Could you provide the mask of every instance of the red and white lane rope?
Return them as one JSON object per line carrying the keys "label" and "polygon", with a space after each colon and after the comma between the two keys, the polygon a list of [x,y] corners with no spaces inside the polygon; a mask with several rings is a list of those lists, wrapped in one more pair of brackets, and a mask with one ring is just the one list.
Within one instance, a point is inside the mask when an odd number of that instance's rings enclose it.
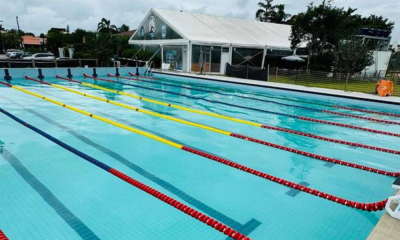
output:
{"label": "red and white lane rope", "polygon": [[304,121],[319,123],[330,125],[347,128],[358,130],[396,137],[400,137],[400,133],[396,133],[379,130],[362,127],[357,126],[353,125],[340,123],[329,121],[322,120],[306,117],[278,112],[271,111],[252,107],[248,107],[221,101],[214,100],[210,100],[205,98],[197,97],[180,93],[172,92],[174,91],[169,91],[148,87],[140,86],[142,85],[124,83],[107,79],[95,77],[92,77],[86,74],[82,74],[87,78],[102,81],[115,83],[123,85],[136,87],[153,91],[160,92],[168,93],[192,99],[207,101],[207,102],[220,104],[239,108],[271,114],[297,119]]}
{"label": "red and white lane rope", "polygon": [[[278,97],[268,96],[260,94],[255,94],[253,93],[252,95],[270,98],[283,100],[295,102],[301,102],[316,105],[330,107],[344,109],[348,110],[374,114],[393,117],[400,117],[400,114],[394,113],[382,112],[364,109],[349,107],[337,105],[332,105],[313,102],[308,101],[304,101],[296,99],[292,99],[283,97]],[[152,78],[140,76],[141,75],[137,76],[135,75],[130,72],[128,72],[130,76],[132,76],[138,79],[140,78],[144,78],[156,80],[161,80],[157,78]],[[203,85],[197,85],[198,87],[202,87],[211,89],[215,89],[215,88],[205,85],[201,84]],[[185,82],[179,82],[180,84],[193,85],[193,83]],[[176,82],[171,80],[166,79],[161,79],[165,81]],[[247,94],[249,93],[245,93],[243,94]]]}
{"label": "red and white lane rope", "polygon": [[311,111],[325,113],[340,116],[353,118],[370,121],[374,122],[381,123],[396,125],[400,125],[400,122],[395,121],[385,120],[368,117],[361,116],[357,115],[332,111],[303,106],[290,104],[269,100],[257,98],[247,96],[235,95],[228,93],[223,93],[216,91],[207,90],[196,88],[178,85],[152,81],[143,79],[118,76],[108,74],[108,77],[130,80],[134,81],[151,83],[156,84],[175,87],[209,93],[222,95],[258,101],[279,105],[303,109]]}
{"label": "red and white lane rope", "polygon": [[[240,123],[272,130],[284,132],[289,133],[320,140],[340,144],[368,149],[378,151],[389,153],[397,155],[400,155],[400,151],[396,150],[379,147],[358,143],[341,140],[320,136],[313,134],[303,132],[279,127],[267,125],[262,124],[234,118],[226,116],[212,114],[212,116],[217,117],[222,117],[226,120],[238,122]],[[98,87],[95,85],[85,85],[86,83],[79,81],[67,78],[62,77],[57,75],[56,78],[60,79],[90,87],[94,88]],[[165,106],[166,105],[170,106],[174,106],[174,105],[149,99],[152,103]],[[178,108],[187,111],[194,112],[200,114],[204,114],[203,112],[199,112],[195,110],[188,108]],[[134,97],[143,101],[147,101],[147,98],[143,98],[139,96],[129,94],[129,96]],[[106,91],[115,91],[115,90],[102,87],[100,88]],[[117,91],[121,94],[125,94],[123,91]]]}
{"label": "red and white lane rope", "polygon": [[9,240],[3,231],[0,229],[0,240]]}
{"label": "red and white lane rope", "polygon": [[[145,192],[166,203],[184,213],[202,222],[230,237],[236,240],[251,240],[247,236],[208,216],[166,195],[142,183],[123,173],[92,157],[61,141],[47,133],[25,122],[14,115],[5,110],[0,108],[0,112],[4,114],[22,125],[30,129],[72,153],[92,164],[119,178],[133,186]],[[2,239],[0,233],[0,240],[6,240],[5,236],[3,233],[4,239]]]}
{"label": "red and white lane rope", "polygon": [[[391,172],[379,169],[356,164],[342,160],[340,160],[300,150],[283,146],[281,145],[258,139],[224,130],[214,128],[200,124],[196,124],[186,121],[187,122],[178,121],[178,122],[186,124],[211,131],[237,138],[252,142],[266,146],[290,152],[308,157],[314,159],[329,162],[347,167],[354,168],[387,176],[398,177],[400,174],[399,172]],[[59,85],[54,85],[50,83],[43,81],[31,78],[26,75],[25,79],[56,87]],[[90,95],[88,95],[82,92],[72,91],[70,89],[62,87],[60,88],[66,91],[70,91],[87,97],[93,97]],[[128,108],[137,111],[142,112],[142,110],[135,108]],[[121,106],[119,103],[113,102],[111,103]],[[103,102],[110,102],[105,99],[103,99]],[[155,116],[159,117],[163,114]],[[94,97],[94,99],[100,100],[99,99]]]}

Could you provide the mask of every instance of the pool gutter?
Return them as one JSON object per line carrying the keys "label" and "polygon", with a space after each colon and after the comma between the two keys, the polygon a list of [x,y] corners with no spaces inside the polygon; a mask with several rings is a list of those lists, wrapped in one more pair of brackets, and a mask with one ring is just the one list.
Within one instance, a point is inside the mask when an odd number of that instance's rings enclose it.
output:
{"label": "pool gutter", "polygon": [[328,89],[324,88],[310,87],[288,84],[276,83],[264,81],[244,79],[215,75],[200,75],[189,73],[181,73],[177,72],[165,71],[154,70],[153,73],[158,74],[162,74],[183,77],[189,77],[204,80],[211,81],[215,81],[229,83],[252,86],[275,89],[298,92],[335,97],[352,99],[366,101],[388,104],[393,105],[400,105],[400,97],[393,97],[393,96],[384,98],[379,96],[370,94],[355,92],[350,92],[339,90]]}

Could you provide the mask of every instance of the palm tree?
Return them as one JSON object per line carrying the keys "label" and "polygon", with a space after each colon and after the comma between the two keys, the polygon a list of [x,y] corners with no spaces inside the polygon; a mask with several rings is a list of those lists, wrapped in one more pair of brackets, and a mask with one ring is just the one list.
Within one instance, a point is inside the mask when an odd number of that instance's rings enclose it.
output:
{"label": "palm tree", "polygon": [[98,32],[109,33],[109,34],[114,33],[118,31],[117,27],[115,25],[111,25],[110,20],[108,20],[102,17],[101,22],[98,23],[98,28],[97,30]]}
{"label": "palm tree", "polygon": [[126,32],[130,30],[129,26],[125,25],[127,24],[122,24],[120,28],[118,28],[118,31],[121,32]]}
{"label": "palm tree", "polygon": [[284,10],[285,9],[285,5],[284,4],[272,5],[273,0],[265,0],[265,3],[261,2],[258,3],[258,6],[261,8],[257,10],[256,15],[256,19],[262,22],[282,23],[286,23],[285,22],[286,19],[290,18],[291,14],[286,14]]}

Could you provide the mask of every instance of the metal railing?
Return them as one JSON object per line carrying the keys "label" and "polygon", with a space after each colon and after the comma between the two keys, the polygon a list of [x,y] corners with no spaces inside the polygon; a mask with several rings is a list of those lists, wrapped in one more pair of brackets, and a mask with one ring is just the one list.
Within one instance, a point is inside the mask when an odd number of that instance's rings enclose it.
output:
{"label": "metal railing", "polygon": [[292,70],[277,68],[270,68],[269,77],[269,81],[272,82],[292,84],[313,87],[341,90],[374,94],[376,90],[376,85],[379,79],[383,78],[394,81],[394,91],[393,96],[400,96],[400,82],[399,78],[400,72],[388,72],[384,71],[368,72],[370,73],[364,72],[356,74],[343,73],[327,72],[315,71],[311,70],[307,71],[303,70]]}
{"label": "metal railing", "polygon": [[0,59],[0,68],[46,68],[69,67],[97,67],[99,66],[98,59],[64,59],[56,60],[58,59],[50,60],[39,60],[31,59],[33,60],[15,59]]}

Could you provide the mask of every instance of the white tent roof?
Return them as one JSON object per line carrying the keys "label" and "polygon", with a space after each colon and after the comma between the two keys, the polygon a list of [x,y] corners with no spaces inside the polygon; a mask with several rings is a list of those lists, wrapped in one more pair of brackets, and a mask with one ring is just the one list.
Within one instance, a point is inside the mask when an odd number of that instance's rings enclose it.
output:
{"label": "white tent roof", "polygon": [[160,9],[151,9],[157,14],[173,28],[186,39],[194,43],[221,44],[231,44],[235,46],[250,46],[263,48],[266,46],[270,48],[290,49],[290,42],[289,37],[291,33],[291,26],[289,25],[270,23],[224,17],[215,16],[197,13],[186,12],[182,12]]}

